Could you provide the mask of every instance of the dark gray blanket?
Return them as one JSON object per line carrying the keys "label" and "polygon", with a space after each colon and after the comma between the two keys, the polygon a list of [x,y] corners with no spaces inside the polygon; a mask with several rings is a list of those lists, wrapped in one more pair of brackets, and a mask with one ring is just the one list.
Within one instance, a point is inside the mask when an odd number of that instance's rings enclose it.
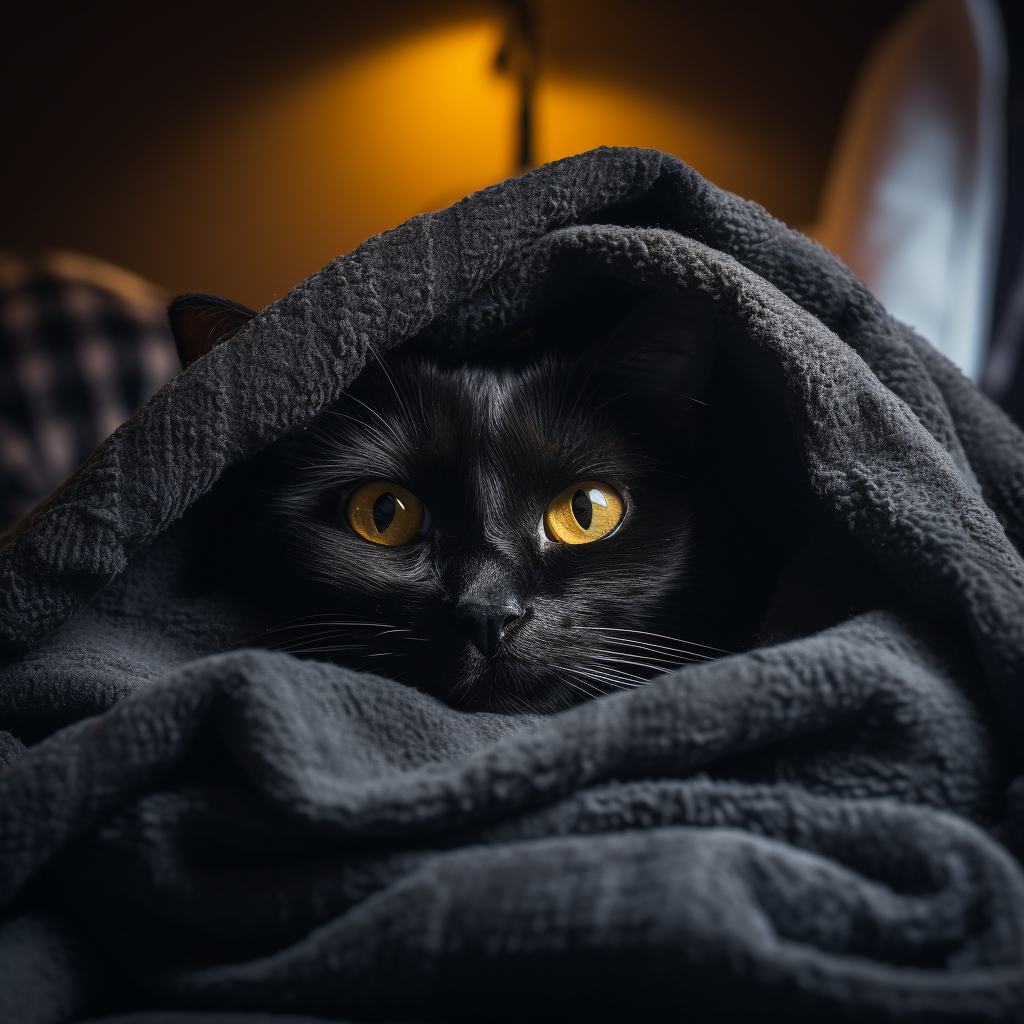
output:
{"label": "dark gray blanket", "polygon": [[[0,684],[0,948],[0,1020],[47,1024],[119,1013],[124,1023],[349,1019],[1024,1020],[1024,667],[1024,436],[913,331],[891,319],[837,259],[751,204],[715,189],[679,161],[648,150],[601,150],[536,170],[373,239],[312,277],[171,383],[113,437],[1,549]],[[241,644],[258,628],[260,613],[216,586],[196,584],[205,500],[222,475],[334,401],[374,353],[408,342],[453,353],[506,342],[537,308],[593,281],[696,294],[730,324],[755,380],[785,410],[804,485],[836,533],[887,581],[887,599],[832,616],[827,629],[798,629],[787,609],[835,606],[846,572],[827,571],[829,544],[792,553],[759,646],[545,718],[459,713],[400,683]]]}

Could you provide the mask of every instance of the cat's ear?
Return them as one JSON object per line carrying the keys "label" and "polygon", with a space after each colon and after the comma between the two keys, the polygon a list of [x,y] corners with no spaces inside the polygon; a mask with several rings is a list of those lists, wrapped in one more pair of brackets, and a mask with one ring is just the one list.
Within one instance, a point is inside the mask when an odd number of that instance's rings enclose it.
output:
{"label": "cat's ear", "polygon": [[649,397],[651,412],[667,423],[682,423],[691,419],[702,406],[711,380],[715,349],[715,330],[710,321],[698,313],[692,301],[684,296],[656,294],[647,297],[632,309],[605,340],[602,361],[618,387],[640,392]]}
{"label": "cat's ear", "polygon": [[254,310],[230,300],[202,293],[189,293],[175,298],[168,307],[168,317],[182,367],[186,368],[217,345],[231,338],[257,314]]}

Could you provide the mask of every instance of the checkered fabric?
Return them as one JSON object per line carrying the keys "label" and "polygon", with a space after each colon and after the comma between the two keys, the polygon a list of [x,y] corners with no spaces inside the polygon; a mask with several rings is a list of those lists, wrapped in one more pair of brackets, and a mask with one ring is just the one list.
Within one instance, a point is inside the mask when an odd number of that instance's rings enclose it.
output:
{"label": "checkered fabric", "polygon": [[116,428],[180,369],[166,317],[167,296],[149,283],[102,261],[69,253],[51,252],[35,258],[0,252],[0,530],[4,529],[59,484]]}

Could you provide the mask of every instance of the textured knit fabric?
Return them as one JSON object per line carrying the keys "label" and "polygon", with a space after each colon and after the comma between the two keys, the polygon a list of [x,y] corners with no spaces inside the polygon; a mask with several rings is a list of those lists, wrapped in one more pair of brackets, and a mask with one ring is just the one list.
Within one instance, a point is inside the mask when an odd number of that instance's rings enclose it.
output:
{"label": "textured knit fabric", "polygon": [[[372,239],[300,285],[156,394],[0,551],[2,602],[0,831],[0,1018],[54,1023],[120,1012],[178,1024],[296,1014],[334,1020],[579,1019],[1024,1021],[1024,778],[1020,778],[1024,715],[1024,436],[922,339],[892,319],[834,257],[749,203],[715,189],[679,161],[649,150],[601,150],[539,169]],[[599,698],[549,718],[458,713],[411,686],[249,645],[261,612],[195,578],[206,495],[224,473],[334,402],[374,353],[409,343],[453,353],[501,346],[558,296],[593,281],[694,295],[717,310],[787,416],[803,483],[836,532],[885,575],[892,597],[824,628],[666,675],[635,691]],[[825,603],[838,583],[796,559],[781,579],[776,605]]]}

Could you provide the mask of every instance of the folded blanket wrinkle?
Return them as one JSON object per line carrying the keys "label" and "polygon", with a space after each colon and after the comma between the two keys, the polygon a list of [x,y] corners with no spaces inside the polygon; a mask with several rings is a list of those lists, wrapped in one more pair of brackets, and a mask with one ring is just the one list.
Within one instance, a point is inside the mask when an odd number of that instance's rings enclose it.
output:
{"label": "folded blanket wrinkle", "polygon": [[[838,260],[755,205],[716,189],[674,158],[643,150],[599,150],[530,172],[375,238],[308,279],[169,384],[0,548],[0,908],[0,1019],[59,1024],[105,1013],[160,1010],[163,1023],[282,1020],[294,1013],[326,1019],[644,1019],[686,1014],[697,1020],[1024,1021],[1024,561],[1024,436],[914,332],[891,318]],[[826,519],[812,560],[828,562],[840,541],[886,574],[886,599],[813,628],[787,627],[786,608],[855,607],[840,570],[820,577],[796,557],[781,578],[762,646],[683,669],[550,717],[457,712],[409,685],[251,645],[267,626],[260,609],[197,575],[208,499],[223,475],[341,396],[369,357],[403,345],[466,356],[510,343],[531,314],[600,284],[688,295],[716,311],[740,386],[780,408],[803,487]],[[753,413],[737,435],[755,461],[772,441]]]}

